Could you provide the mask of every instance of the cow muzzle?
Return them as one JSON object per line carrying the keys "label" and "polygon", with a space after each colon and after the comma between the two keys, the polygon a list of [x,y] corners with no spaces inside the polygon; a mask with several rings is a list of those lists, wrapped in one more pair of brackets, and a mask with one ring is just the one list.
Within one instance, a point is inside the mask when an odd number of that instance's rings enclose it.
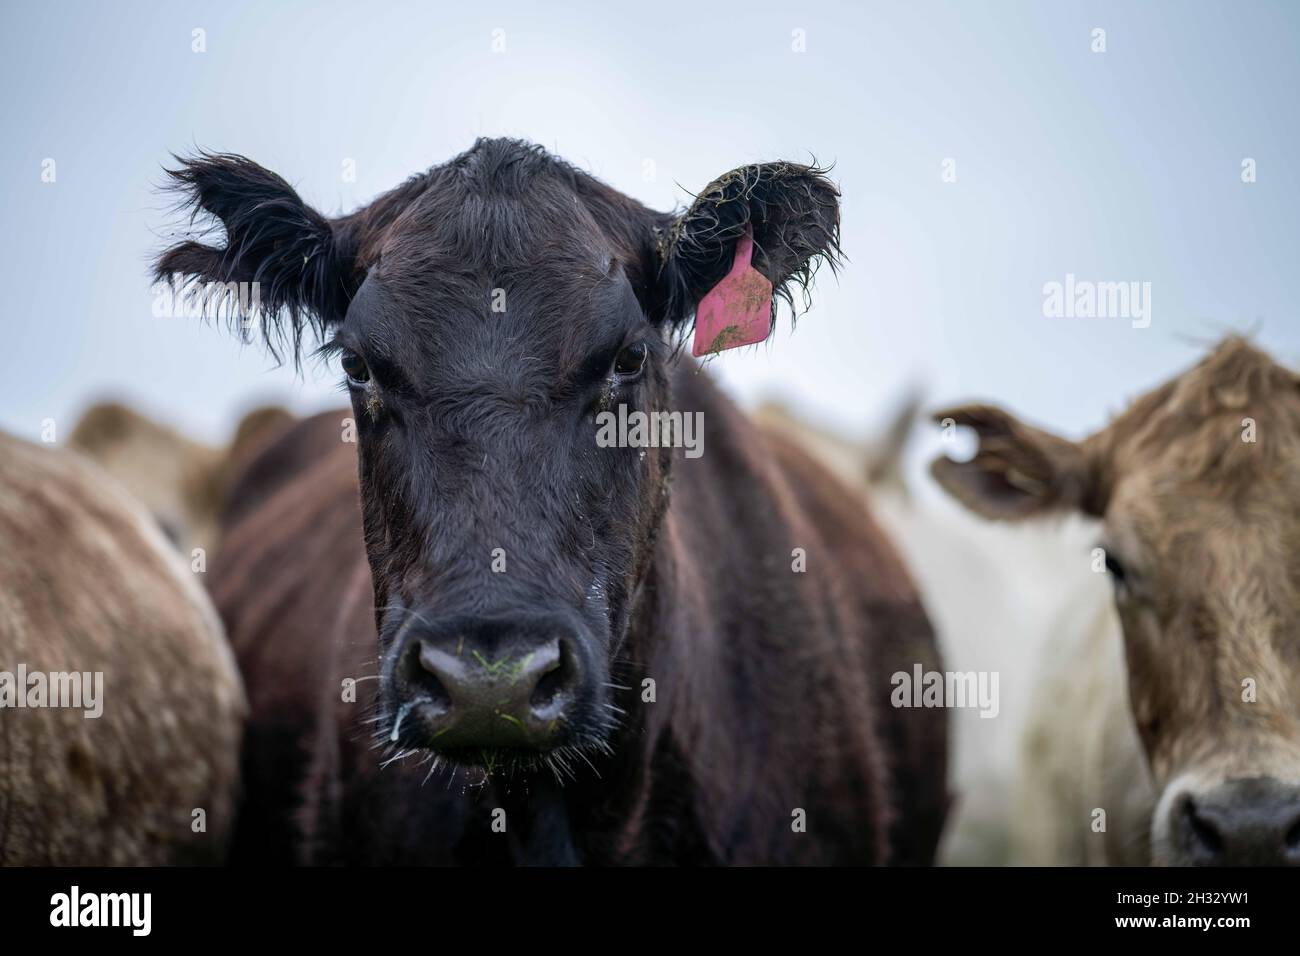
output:
{"label": "cow muzzle", "polygon": [[1156,818],[1157,853],[1163,862],[1175,865],[1248,866],[1300,865],[1300,787],[1271,777],[1230,778],[1206,789],[1179,787],[1160,802]]}
{"label": "cow muzzle", "polygon": [[384,673],[389,708],[392,713],[390,740],[405,745],[472,754],[495,749],[547,751],[563,741],[574,712],[589,694],[590,671],[583,654],[584,640],[580,625],[563,615],[448,619],[425,625],[421,614],[417,623],[402,627],[388,653]]}

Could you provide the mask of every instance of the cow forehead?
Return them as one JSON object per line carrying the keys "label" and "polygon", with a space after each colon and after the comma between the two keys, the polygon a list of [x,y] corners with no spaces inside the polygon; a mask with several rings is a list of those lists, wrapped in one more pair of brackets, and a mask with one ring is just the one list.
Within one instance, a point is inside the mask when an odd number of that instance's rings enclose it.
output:
{"label": "cow forehead", "polygon": [[1136,400],[1097,436],[1102,468],[1114,485],[1143,481],[1154,489],[1173,488],[1193,498],[1206,495],[1238,502],[1270,498],[1300,489],[1300,378],[1238,336],[1227,338],[1195,367]]}
{"label": "cow forehead", "polygon": [[647,322],[626,275],[621,272],[567,267],[562,263],[550,263],[536,269],[506,270],[495,276],[468,274],[449,265],[416,273],[373,270],[356,294],[345,323],[345,341],[402,368],[411,381],[447,390],[454,387],[472,390],[491,381],[555,390],[592,358],[615,351],[630,331]]}
{"label": "cow forehead", "polygon": [[613,277],[618,258],[612,243],[574,196],[556,205],[500,196],[485,197],[473,194],[433,195],[432,191],[392,225],[381,247],[381,254],[366,284],[382,284],[391,305],[388,319],[460,312],[467,319],[484,313],[500,316],[562,312],[579,322],[604,280]]}
{"label": "cow forehead", "polygon": [[1222,523],[1215,515],[1233,519],[1268,511],[1280,525],[1300,525],[1300,512],[1284,503],[1300,494],[1300,392],[1289,390],[1261,396],[1247,408],[1199,409],[1195,415],[1184,409],[1156,408],[1143,415],[1136,427],[1112,427],[1113,439],[1103,442],[1107,449],[1102,469],[1110,474],[1116,496],[1125,511],[1153,514],[1175,526],[1195,521],[1208,530]]}
{"label": "cow forehead", "polygon": [[476,175],[433,175],[426,186],[376,239],[381,259],[395,269],[420,269],[433,263],[450,264],[463,271],[480,273],[514,269],[558,257],[599,270],[612,250],[596,218],[568,179],[543,170],[535,174],[505,179]]}
{"label": "cow forehead", "polygon": [[1300,465],[1274,473],[1261,472],[1254,480],[1240,481],[1236,475],[1226,476],[1212,472],[1198,475],[1187,472],[1176,457],[1172,461],[1152,462],[1148,467],[1122,475],[1116,483],[1106,517],[1109,524],[1125,529],[1165,551],[1186,547],[1193,540],[1203,540],[1202,547],[1210,547],[1216,541],[1231,541],[1240,537],[1294,540],[1300,533],[1300,514],[1290,504],[1300,492]]}
{"label": "cow forehead", "polygon": [[1106,517],[1108,539],[1119,549],[1121,559],[1130,561],[1166,599],[1216,602],[1222,597],[1234,603],[1246,592],[1271,606],[1277,614],[1293,619],[1300,613],[1300,517],[1290,503],[1300,491],[1300,476],[1264,476],[1254,485],[1229,491],[1208,476],[1189,476],[1156,466],[1140,474],[1130,475],[1118,485]]}

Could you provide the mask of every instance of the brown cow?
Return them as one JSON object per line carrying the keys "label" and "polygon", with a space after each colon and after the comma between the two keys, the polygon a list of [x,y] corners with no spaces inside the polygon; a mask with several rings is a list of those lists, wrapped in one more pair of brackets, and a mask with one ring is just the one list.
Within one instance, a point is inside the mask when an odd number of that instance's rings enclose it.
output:
{"label": "brown cow", "polygon": [[108,401],[93,405],[84,412],[69,438],[68,447],[93,459],[145,505],[176,548],[188,556],[197,547],[209,552],[215,543],[217,527],[226,503],[227,480],[242,460],[254,453],[266,436],[287,425],[293,416],[279,406],[263,406],[243,415],[227,448],[219,448],[198,442],[120,402]]}
{"label": "brown cow", "polygon": [[211,602],[190,571],[183,567],[147,514],[104,473],[79,457],[0,434],[0,863],[11,865],[105,865],[219,862],[225,855],[234,809],[241,724],[247,708],[236,669]]}
{"label": "brown cow", "polygon": [[[248,682],[254,717],[245,762],[250,790],[239,838],[246,857],[354,862],[717,863],[929,862],[944,815],[945,712],[889,707],[892,673],[940,666],[932,632],[904,569],[855,496],[789,443],[764,438],[673,345],[703,296],[731,270],[742,237],[753,235],[755,265],[781,293],[804,284],[816,259],[837,254],[838,194],[818,169],[781,162],[740,168],[716,181],[681,217],[656,213],[531,145],[487,139],[348,216],[331,220],[308,208],[284,181],[242,157],[202,156],[175,173],[192,200],[224,225],[225,247],[182,242],[158,266],[209,283],[259,283],[268,336],[296,343],[309,322],[324,327],[345,371],[353,411],[303,422],[253,465],[233,499],[252,508],[227,531],[213,588]],[[602,416],[636,411],[705,422],[707,445],[697,457],[679,442],[600,441]]]}
{"label": "brown cow", "polygon": [[[1194,368],[1138,399],[1108,427],[1078,443],[1024,425],[1008,413],[985,405],[963,406],[936,414],[976,430],[980,451],[967,463],[941,459],[932,466],[936,479],[965,506],[992,519],[1019,520],[1074,509],[1104,519],[1103,552],[1123,630],[1131,715],[1159,797],[1151,821],[1152,855],[1157,862],[1176,864],[1300,864],[1300,521],[1300,377],[1239,337],[1229,337]],[[1124,727],[1100,720],[1093,734],[1111,736],[1097,747],[1122,747]],[[1107,773],[1117,773],[1129,763],[1118,756]],[[1127,786],[1145,787],[1144,775],[1135,775]],[[1107,791],[1121,793],[1126,783],[1117,780]],[[1081,829],[1093,823],[1091,817],[1074,821]]]}

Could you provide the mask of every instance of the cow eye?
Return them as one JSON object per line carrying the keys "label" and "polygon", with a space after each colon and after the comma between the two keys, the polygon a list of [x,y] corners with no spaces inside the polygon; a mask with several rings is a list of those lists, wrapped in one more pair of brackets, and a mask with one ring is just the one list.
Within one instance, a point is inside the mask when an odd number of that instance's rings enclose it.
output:
{"label": "cow eye", "polygon": [[350,382],[357,385],[363,385],[370,380],[370,372],[364,360],[354,351],[348,349],[341,352],[341,365]]}
{"label": "cow eye", "polygon": [[648,352],[647,346],[642,341],[624,347],[617,355],[614,366],[614,373],[625,378],[629,378],[639,375],[643,368]]}

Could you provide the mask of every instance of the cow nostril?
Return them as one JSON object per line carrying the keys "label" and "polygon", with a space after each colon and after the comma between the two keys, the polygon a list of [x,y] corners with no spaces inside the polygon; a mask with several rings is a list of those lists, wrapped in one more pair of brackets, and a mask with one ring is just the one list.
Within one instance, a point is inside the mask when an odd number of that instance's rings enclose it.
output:
{"label": "cow nostril", "polygon": [[434,713],[441,714],[450,710],[452,706],[452,697],[444,681],[447,676],[438,658],[430,655],[426,647],[417,644],[410,653],[415,659],[414,666],[408,667],[407,677],[411,684],[412,696],[417,701],[431,706]]}
{"label": "cow nostril", "polygon": [[1198,814],[1195,801],[1192,797],[1188,796],[1185,801],[1182,809],[1190,831],[1197,841],[1209,852],[1216,855],[1222,853],[1224,847],[1222,835],[1213,823]]}
{"label": "cow nostril", "polygon": [[432,705],[433,710],[439,714],[451,709],[451,696],[442,682],[436,675],[426,672],[417,684],[422,692],[423,702]]}
{"label": "cow nostril", "polygon": [[568,683],[569,669],[566,652],[561,644],[560,652],[553,664],[547,668],[537,681],[529,697],[529,706],[535,716],[541,718],[549,718],[554,716],[562,702],[563,693]]}

